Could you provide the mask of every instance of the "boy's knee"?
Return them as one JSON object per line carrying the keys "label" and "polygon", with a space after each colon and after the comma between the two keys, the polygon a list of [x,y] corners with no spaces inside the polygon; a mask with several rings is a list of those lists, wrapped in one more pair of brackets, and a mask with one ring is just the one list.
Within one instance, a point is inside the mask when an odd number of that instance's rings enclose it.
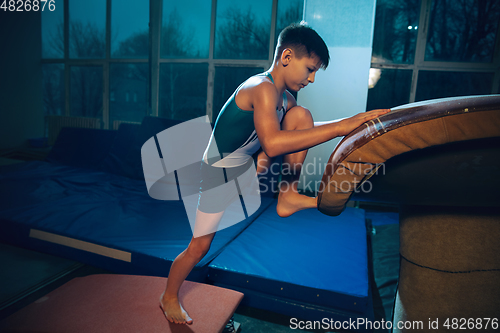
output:
{"label": "boy's knee", "polygon": [[299,116],[306,117],[311,117],[311,115],[310,111],[306,108],[302,106],[297,105],[297,106],[292,107],[289,111],[289,112],[293,112],[299,115]]}
{"label": "boy's knee", "polygon": [[200,242],[196,243],[191,243],[188,247],[187,252],[188,250],[189,255],[200,260],[206,255],[210,248],[210,243]]}
{"label": "boy's knee", "polygon": [[313,124],[313,118],[311,113],[307,108],[300,106],[296,106],[292,108],[286,113],[288,113],[302,123],[307,124]]}

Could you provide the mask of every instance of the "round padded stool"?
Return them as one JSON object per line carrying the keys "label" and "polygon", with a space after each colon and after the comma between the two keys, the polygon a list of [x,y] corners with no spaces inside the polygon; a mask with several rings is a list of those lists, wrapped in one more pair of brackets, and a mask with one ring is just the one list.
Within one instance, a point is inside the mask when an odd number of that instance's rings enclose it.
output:
{"label": "round padded stool", "polygon": [[394,332],[404,332],[406,329],[398,329],[398,323],[407,321],[424,323],[423,327],[435,331],[449,331],[461,327],[470,328],[478,328],[479,323],[483,320],[483,330],[475,329],[471,331],[494,331],[494,323],[490,322],[490,330],[484,330],[487,318],[498,318],[500,311],[500,213],[498,209],[478,207],[420,206],[401,206],[400,223],[400,275],[393,322]]}

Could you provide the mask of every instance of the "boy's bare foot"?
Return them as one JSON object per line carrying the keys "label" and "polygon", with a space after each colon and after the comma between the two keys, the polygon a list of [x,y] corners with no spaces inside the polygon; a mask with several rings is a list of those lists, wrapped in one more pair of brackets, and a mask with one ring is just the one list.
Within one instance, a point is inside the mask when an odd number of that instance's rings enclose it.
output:
{"label": "boy's bare foot", "polygon": [[304,195],[298,193],[291,189],[287,191],[280,191],[278,198],[278,203],[276,208],[277,212],[280,217],[288,217],[296,212],[304,209],[313,208],[317,208],[317,197],[311,197]]}
{"label": "boy's bare foot", "polygon": [[178,299],[179,298],[165,298],[163,294],[160,298],[160,306],[166,317],[168,321],[178,324],[192,324],[193,320],[189,317],[188,313],[184,310]]}

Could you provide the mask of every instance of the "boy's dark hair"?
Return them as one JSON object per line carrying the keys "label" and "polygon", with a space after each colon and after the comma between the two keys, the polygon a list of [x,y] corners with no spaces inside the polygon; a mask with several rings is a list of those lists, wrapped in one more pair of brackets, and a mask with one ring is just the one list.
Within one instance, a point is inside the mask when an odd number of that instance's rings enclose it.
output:
{"label": "boy's dark hair", "polygon": [[318,33],[303,22],[298,23],[294,23],[282,30],[278,38],[276,57],[280,57],[283,51],[287,48],[292,48],[299,58],[300,58],[306,55],[310,57],[314,53],[319,57],[322,63],[321,68],[326,69],[329,63],[329,52],[325,43]]}

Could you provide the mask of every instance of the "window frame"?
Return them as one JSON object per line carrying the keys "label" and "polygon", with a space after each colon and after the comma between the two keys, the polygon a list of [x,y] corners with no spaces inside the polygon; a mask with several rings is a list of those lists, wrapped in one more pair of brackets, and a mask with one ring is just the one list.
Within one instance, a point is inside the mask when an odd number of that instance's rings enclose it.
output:
{"label": "window frame", "polygon": [[63,0],[64,8],[63,18],[64,22],[64,58],[41,58],[41,64],[64,64],[64,115],[69,116],[71,108],[70,74],[72,66],[101,66],[103,70],[103,120],[103,129],[109,129],[113,126],[110,122],[110,64],[125,63],[145,63],[149,64],[148,96],[147,109],[144,115],[158,116],[160,91],[159,90],[159,71],[161,64],[172,63],[208,63],[206,113],[212,121],[215,70],[217,66],[253,67],[269,68],[272,64],[275,45],[275,36],[277,17],[278,0],[272,0],[269,53],[268,58],[263,60],[239,59],[214,59],[215,28],[217,0],[212,0],[210,23],[210,33],[209,54],[208,58],[198,59],[160,58],[160,46],[162,19],[163,0],[149,0],[149,20],[150,24],[149,31],[150,36],[149,57],[140,59],[134,58],[111,58],[111,1],[119,0],[106,0],[105,45],[105,57],[100,59],[73,59],[69,57],[69,0]]}
{"label": "window frame", "polygon": [[[149,64],[148,96],[146,109],[143,115],[158,116],[160,91],[159,82],[159,71],[161,64],[170,63],[208,63],[206,113],[211,120],[214,113],[213,105],[215,70],[218,66],[231,67],[252,67],[269,68],[272,64],[275,45],[275,38],[278,10],[278,0],[272,0],[269,53],[268,59],[263,60],[241,59],[214,59],[214,52],[217,0],[212,0],[211,6],[209,56],[203,59],[160,58],[160,49],[163,0],[149,0],[150,38],[149,58],[111,58],[111,1],[119,0],[106,0],[106,31],[105,35],[106,41],[105,57],[101,59],[69,59],[69,0],[63,0],[64,6],[64,58],[41,58],[41,64],[64,64],[64,115],[70,115],[71,106],[70,75],[72,66],[103,66],[103,129],[111,129],[110,118],[110,65],[118,63],[144,63]],[[432,0],[422,0],[421,4],[418,30],[415,49],[415,58],[413,64],[403,64],[387,62],[378,62],[372,58],[371,68],[384,69],[401,69],[412,70],[412,79],[409,99],[409,103],[415,102],[419,71],[438,71],[494,73],[491,94],[500,93],[500,24],[498,25],[492,62],[488,63],[425,61],[425,53]]]}
{"label": "window frame", "polygon": [[409,100],[409,104],[415,102],[416,92],[418,84],[418,77],[419,71],[439,71],[462,72],[494,73],[494,77],[491,92],[491,94],[499,93],[500,83],[500,23],[498,24],[493,57],[492,62],[488,63],[458,62],[425,61],[425,51],[427,40],[428,30],[430,22],[430,15],[432,0],[421,0],[419,23],[416,42],[414,64],[402,64],[387,62],[378,62],[372,56],[371,68],[382,69],[405,69],[413,71]]}

